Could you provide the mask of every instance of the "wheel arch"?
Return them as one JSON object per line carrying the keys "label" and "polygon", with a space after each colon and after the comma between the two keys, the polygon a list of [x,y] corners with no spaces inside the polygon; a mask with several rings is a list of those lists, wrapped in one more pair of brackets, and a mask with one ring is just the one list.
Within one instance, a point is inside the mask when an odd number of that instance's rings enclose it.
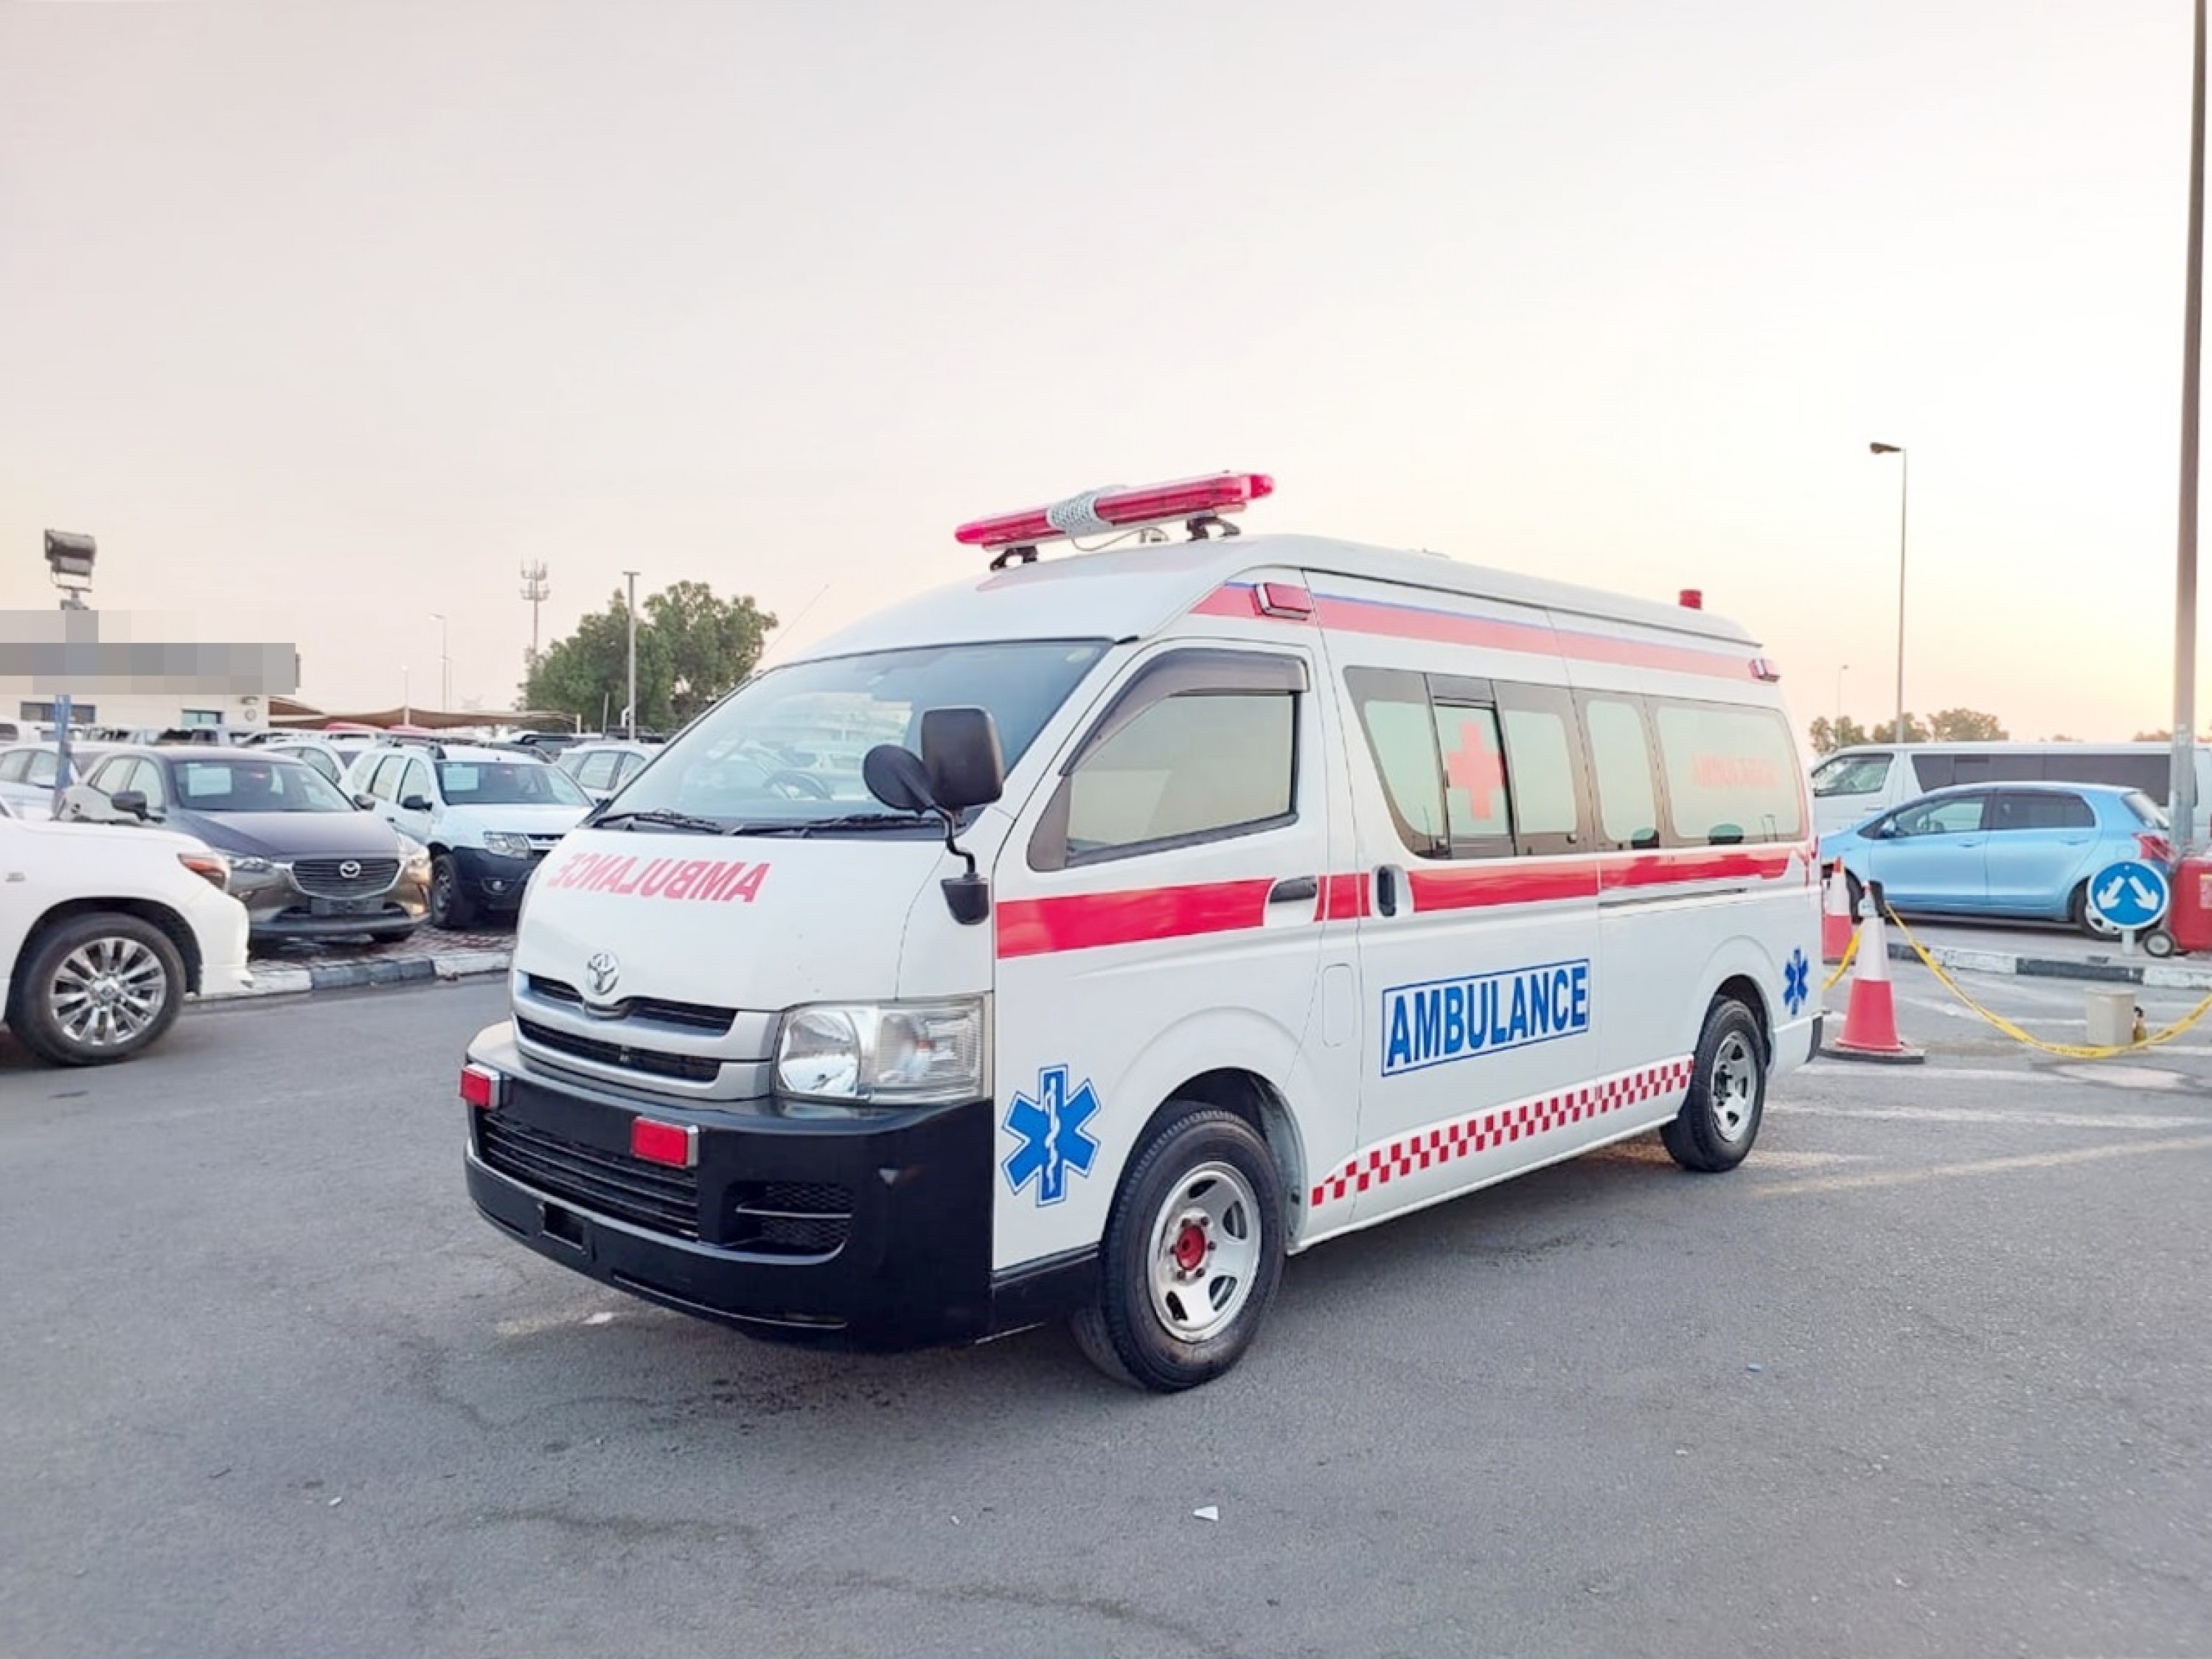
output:
{"label": "wheel arch", "polygon": [[156,900],[121,897],[84,897],[59,902],[40,915],[27,932],[10,969],[10,984],[20,984],[25,965],[44,937],[56,926],[82,916],[116,914],[131,915],[157,928],[175,945],[185,969],[186,993],[197,994],[202,988],[203,959],[197,935],[188,921],[172,908]]}

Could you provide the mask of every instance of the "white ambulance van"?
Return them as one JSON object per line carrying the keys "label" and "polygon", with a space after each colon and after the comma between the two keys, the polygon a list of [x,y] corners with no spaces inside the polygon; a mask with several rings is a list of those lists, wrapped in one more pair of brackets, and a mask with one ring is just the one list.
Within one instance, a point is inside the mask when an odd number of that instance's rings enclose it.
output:
{"label": "white ambulance van", "polygon": [[[1751,1150],[1770,1081],[1816,1049],[1819,906],[1803,775],[1773,673],[1742,629],[1714,616],[1411,553],[1300,537],[1237,535],[1225,518],[1273,489],[1264,475],[1232,474],[1103,493],[961,527],[958,539],[996,554],[975,576],[893,607],[740,687],[674,739],[539,866],[518,926],[509,1019],[478,1035],[463,1067],[468,1189],[491,1223],[546,1257],[653,1302],[780,1339],[881,1347],[979,1339],[1065,1316],[1103,1370],[1164,1392],[1218,1376],[1253,1341],[1287,1253],[1655,1129],[1681,1166],[1725,1171]],[[1038,559],[1042,544],[1117,537],[1106,550]],[[859,774],[817,763],[862,746]]]}

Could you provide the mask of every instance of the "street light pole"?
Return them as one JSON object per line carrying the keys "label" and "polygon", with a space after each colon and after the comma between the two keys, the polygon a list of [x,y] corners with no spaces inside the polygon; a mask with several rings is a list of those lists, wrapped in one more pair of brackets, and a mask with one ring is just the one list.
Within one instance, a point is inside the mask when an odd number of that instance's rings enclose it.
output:
{"label": "street light pole", "polygon": [[433,618],[441,623],[441,713],[451,708],[450,659],[448,653],[448,629],[447,618],[441,613],[431,613]]}
{"label": "street light pole", "polygon": [[628,627],[627,657],[627,735],[631,741],[635,741],[637,725],[636,634],[635,570],[625,570],[628,584],[627,611]]}
{"label": "street light pole", "polygon": [[1844,676],[1849,672],[1850,664],[1839,665],[1837,673],[1837,685],[1835,703],[1837,724],[1839,728],[1844,717],[1843,690]]}
{"label": "street light pole", "polygon": [[1874,441],[1869,446],[1873,454],[1897,453],[1901,459],[1899,537],[1899,562],[1896,676],[1896,720],[1892,741],[1901,745],[1906,739],[1904,679],[1905,622],[1906,520],[1909,495],[1909,455],[1905,447]]}
{"label": "street light pole", "polygon": [[2195,0],[2180,472],[2178,521],[2174,704],[2169,790],[2173,842],[2178,854],[2188,854],[2195,845],[2196,781],[2193,747],[2196,661],[2197,526],[2206,90],[2206,0]]}

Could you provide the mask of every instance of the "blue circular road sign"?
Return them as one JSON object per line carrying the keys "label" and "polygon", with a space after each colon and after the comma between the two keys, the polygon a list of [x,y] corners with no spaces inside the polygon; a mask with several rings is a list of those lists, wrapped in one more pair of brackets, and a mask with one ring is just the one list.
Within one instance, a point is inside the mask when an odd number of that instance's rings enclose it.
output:
{"label": "blue circular road sign", "polygon": [[2087,890],[2092,914],[2118,931],[2132,932],[2152,928],[2165,917],[2170,901],[2170,886],[2165,872],[2157,866],[2139,860],[2121,860],[2106,866],[2091,878]]}

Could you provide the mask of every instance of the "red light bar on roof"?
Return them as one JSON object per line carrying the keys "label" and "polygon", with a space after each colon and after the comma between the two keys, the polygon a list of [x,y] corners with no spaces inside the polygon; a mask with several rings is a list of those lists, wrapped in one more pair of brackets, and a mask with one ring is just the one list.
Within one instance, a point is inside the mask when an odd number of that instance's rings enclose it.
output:
{"label": "red light bar on roof", "polygon": [[990,549],[1034,545],[1039,543],[1237,512],[1273,493],[1273,479],[1264,474],[1230,472],[1136,488],[1119,487],[1094,490],[1048,505],[974,521],[958,526],[954,534],[960,544]]}

